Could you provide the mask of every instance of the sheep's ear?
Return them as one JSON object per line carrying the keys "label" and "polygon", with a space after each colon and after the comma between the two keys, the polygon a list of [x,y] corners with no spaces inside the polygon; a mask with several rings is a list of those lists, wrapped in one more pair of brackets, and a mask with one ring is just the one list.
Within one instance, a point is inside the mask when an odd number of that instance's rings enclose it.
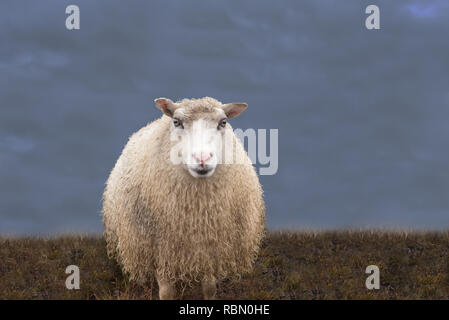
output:
{"label": "sheep's ear", "polygon": [[157,107],[166,115],[170,117],[172,117],[176,109],[180,107],[170,99],[166,98],[157,98],[159,99],[155,99],[154,101]]}
{"label": "sheep's ear", "polygon": [[222,106],[222,108],[228,118],[232,118],[237,116],[241,113],[246,109],[248,105],[245,103],[230,103]]}

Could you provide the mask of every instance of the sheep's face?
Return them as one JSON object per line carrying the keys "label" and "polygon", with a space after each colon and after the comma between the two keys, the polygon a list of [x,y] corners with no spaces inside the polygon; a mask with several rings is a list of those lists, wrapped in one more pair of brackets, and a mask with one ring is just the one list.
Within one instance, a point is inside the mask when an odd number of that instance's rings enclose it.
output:
{"label": "sheep's face", "polygon": [[179,103],[175,103],[169,99],[164,98],[160,98],[155,100],[156,105],[161,109],[163,113],[171,118],[170,132],[171,140],[176,142],[175,146],[172,148],[170,157],[173,164],[182,164],[194,178],[207,178],[213,175],[218,164],[222,163],[223,146],[227,145],[226,137],[230,135],[225,133],[230,129],[226,119],[237,116],[248,106],[244,103],[233,103],[223,105],[214,99],[210,98],[206,98],[193,100],[183,100]]}

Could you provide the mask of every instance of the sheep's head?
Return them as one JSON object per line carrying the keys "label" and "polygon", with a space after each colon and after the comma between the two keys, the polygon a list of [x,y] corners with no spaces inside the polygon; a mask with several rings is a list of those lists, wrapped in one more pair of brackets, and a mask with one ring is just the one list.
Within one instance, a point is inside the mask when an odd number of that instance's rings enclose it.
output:
{"label": "sheep's head", "polygon": [[229,136],[232,131],[226,120],[237,116],[246,109],[247,103],[236,103],[222,104],[218,101],[208,97],[200,99],[185,99],[176,103],[167,98],[160,98],[155,100],[156,106],[167,116],[171,118],[170,133],[173,142],[174,139],[178,141],[176,150],[172,150],[175,154],[180,155],[181,164],[186,168],[192,177],[199,178],[205,178],[213,175],[218,164],[222,163],[223,147],[226,145],[225,138]]}

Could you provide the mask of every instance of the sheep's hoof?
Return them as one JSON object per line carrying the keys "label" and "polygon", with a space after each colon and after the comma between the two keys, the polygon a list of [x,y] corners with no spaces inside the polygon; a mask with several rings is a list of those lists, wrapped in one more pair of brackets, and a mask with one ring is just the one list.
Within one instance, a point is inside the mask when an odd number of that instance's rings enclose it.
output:
{"label": "sheep's hoof", "polygon": [[175,299],[175,290],[174,285],[165,280],[159,280],[158,278],[159,294],[159,299],[162,300],[171,300]]}
{"label": "sheep's hoof", "polygon": [[217,292],[216,285],[216,281],[214,277],[213,279],[209,279],[205,280],[202,281],[202,290],[203,296],[205,300],[215,300],[216,298],[216,290]]}

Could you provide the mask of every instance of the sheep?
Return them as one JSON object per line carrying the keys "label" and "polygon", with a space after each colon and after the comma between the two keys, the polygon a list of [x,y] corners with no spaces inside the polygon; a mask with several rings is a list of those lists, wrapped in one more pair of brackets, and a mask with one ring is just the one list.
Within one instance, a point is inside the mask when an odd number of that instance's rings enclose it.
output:
{"label": "sheep", "polygon": [[109,176],[103,196],[103,221],[108,254],[116,259],[132,281],[142,284],[154,279],[158,282],[160,299],[175,299],[176,293],[175,284],[181,281],[201,283],[203,299],[215,299],[217,282],[225,278],[238,278],[252,270],[265,230],[265,206],[262,189],[256,172],[244,149],[227,120],[236,116],[246,109],[247,103],[223,104],[210,96],[198,99],[184,99],[175,103],[167,98],[155,99],[155,105],[164,113],[161,117],[142,128],[131,136]]}

